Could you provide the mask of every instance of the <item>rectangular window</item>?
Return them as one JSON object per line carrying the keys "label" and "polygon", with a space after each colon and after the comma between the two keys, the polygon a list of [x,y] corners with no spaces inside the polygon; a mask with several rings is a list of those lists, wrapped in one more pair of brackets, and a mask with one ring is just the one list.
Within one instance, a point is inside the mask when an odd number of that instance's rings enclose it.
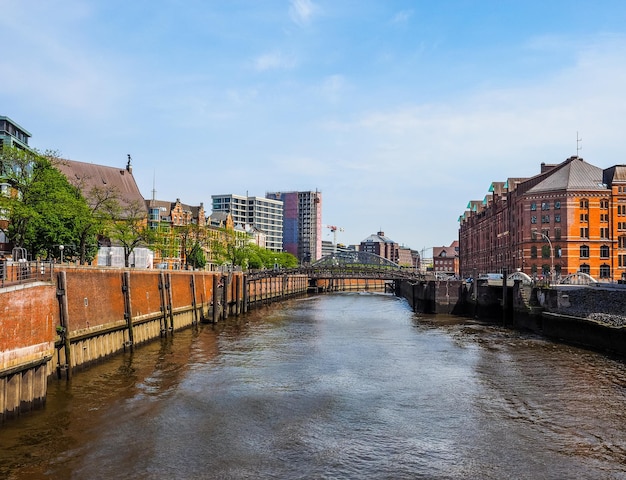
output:
{"label": "rectangular window", "polygon": [[537,222],[537,217],[533,215],[532,217],[531,215],[531,224],[536,224]]}
{"label": "rectangular window", "polygon": [[550,223],[550,215],[542,215],[542,223]]}
{"label": "rectangular window", "polygon": [[619,267],[624,268],[626,268],[626,254],[619,254],[618,257],[618,263]]}
{"label": "rectangular window", "polygon": [[561,215],[559,214],[555,214],[554,219],[554,220],[556,223],[560,223],[561,221]]}
{"label": "rectangular window", "polygon": [[555,228],[555,239],[561,239],[561,229],[559,228]]}
{"label": "rectangular window", "polygon": [[607,214],[600,214],[600,222],[604,223],[608,223],[609,215]]}
{"label": "rectangular window", "polygon": [[600,230],[600,237],[606,239],[610,238],[609,237],[609,228],[607,227],[601,227]]}
{"label": "rectangular window", "polygon": [[581,238],[589,238],[589,228],[587,227],[583,227],[581,228],[580,229],[580,234]]}
{"label": "rectangular window", "polygon": [[542,202],[541,208],[543,209],[541,210],[548,210],[550,209],[550,205],[549,202]]}
{"label": "rectangular window", "polygon": [[534,201],[532,204],[531,202],[530,209],[532,211],[536,211],[536,204]]}
{"label": "rectangular window", "polygon": [[580,216],[580,222],[583,223],[589,222],[588,221],[588,214],[586,213],[581,213]]}

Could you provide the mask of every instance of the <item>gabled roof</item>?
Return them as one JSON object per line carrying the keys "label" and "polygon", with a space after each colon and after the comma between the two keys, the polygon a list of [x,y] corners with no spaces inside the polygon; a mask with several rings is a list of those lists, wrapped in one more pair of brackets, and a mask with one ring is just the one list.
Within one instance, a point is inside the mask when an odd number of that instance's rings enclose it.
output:
{"label": "gabled roof", "polygon": [[54,165],[67,177],[70,183],[80,188],[81,192],[88,200],[90,193],[94,188],[103,190],[108,189],[113,189],[119,197],[119,201],[128,205],[138,202],[145,206],[145,201],[139,190],[135,180],[132,174],[132,169],[129,164],[126,168],[111,167],[70,160],[63,159]]}
{"label": "gabled roof", "polygon": [[548,172],[544,179],[528,190],[527,193],[531,194],[549,191],[565,190],[570,191],[583,190],[581,191],[598,190],[606,190],[606,186],[603,181],[603,170],[586,162],[581,157],[571,157],[561,164],[555,167]]}

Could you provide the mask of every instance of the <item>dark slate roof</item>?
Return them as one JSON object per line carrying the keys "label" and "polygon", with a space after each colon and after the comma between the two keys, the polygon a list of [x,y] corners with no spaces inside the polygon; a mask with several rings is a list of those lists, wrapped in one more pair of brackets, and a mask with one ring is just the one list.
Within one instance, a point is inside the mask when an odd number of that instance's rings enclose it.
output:
{"label": "dark slate roof", "polygon": [[85,197],[89,197],[89,192],[94,188],[104,189],[109,188],[113,188],[119,196],[121,201],[130,204],[134,202],[140,202],[145,206],[145,201],[139,190],[131,171],[125,168],[119,168],[93,164],[70,160],[63,159],[54,165],[68,178],[71,184],[78,186]]}
{"label": "dark slate roof", "polygon": [[395,243],[394,241],[380,233],[377,234],[373,234],[369,236],[360,243],[363,243],[371,242],[376,243]]}
{"label": "dark slate roof", "polygon": [[603,175],[604,183],[609,184],[626,182],[626,165],[616,165],[605,170]]}
{"label": "dark slate roof", "polygon": [[564,190],[581,190],[585,191],[594,190],[606,190],[606,186],[603,181],[603,170],[586,162],[581,158],[577,157],[572,157],[553,169],[549,171],[545,178],[527,191],[527,193],[531,194],[549,191]]}

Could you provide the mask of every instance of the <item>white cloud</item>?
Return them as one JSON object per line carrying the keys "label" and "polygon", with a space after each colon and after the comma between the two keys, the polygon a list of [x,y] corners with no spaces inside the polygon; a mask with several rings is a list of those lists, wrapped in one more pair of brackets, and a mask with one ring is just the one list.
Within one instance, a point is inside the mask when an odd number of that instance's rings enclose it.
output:
{"label": "white cloud", "polygon": [[319,7],[310,0],[291,0],[291,4],[289,9],[289,13],[292,21],[298,25],[302,26],[308,24],[316,13],[319,11]]}
{"label": "white cloud", "polygon": [[413,11],[411,10],[402,10],[404,11],[400,11],[395,14],[391,21],[392,24],[406,24],[413,15]]}
{"label": "white cloud", "polygon": [[290,69],[295,67],[297,63],[295,58],[284,54],[280,52],[272,52],[263,54],[254,59],[254,68],[258,71],[263,71],[281,69]]}

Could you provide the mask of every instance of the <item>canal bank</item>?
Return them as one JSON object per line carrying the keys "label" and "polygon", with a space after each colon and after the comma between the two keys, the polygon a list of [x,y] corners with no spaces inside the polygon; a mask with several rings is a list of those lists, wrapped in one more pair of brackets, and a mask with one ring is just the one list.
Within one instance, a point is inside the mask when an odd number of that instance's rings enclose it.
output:
{"label": "canal bank", "polygon": [[137,346],[154,339],[172,336],[177,331],[201,323],[215,323],[246,312],[250,309],[306,293],[309,279],[303,275],[272,275],[265,277],[249,279],[240,272],[226,274],[213,272],[102,269],[65,267],[57,269],[47,282],[38,281],[13,285],[0,290],[0,369],[0,422],[45,404],[48,379],[53,378],[70,380],[73,372],[118,352],[131,351]]}
{"label": "canal bank", "polygon": [[448,313],[482,319],[513,328],[529,330],[556,341],[568,343],[615,354],[626,356],[626,290],[621,286],[596,284],[589,286],[531,286],[518,281],[506,283],[490,282],[436,281],[432,280],[417,282],[401,281],[397,287],[397,294],[406,299],[414,312],[434,314]]}

